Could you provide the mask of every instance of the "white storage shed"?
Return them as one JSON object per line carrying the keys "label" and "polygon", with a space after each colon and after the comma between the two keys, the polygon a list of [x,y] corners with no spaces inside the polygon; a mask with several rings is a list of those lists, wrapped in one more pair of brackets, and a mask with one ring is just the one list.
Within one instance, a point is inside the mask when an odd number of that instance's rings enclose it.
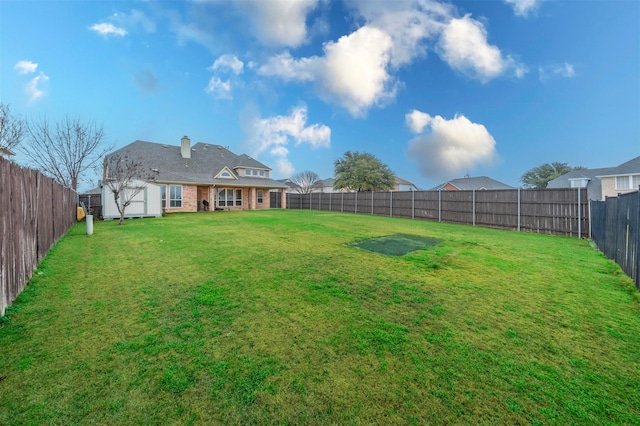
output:
{"label": "white storage shed", "polygon": [[[131,186],[134,187],[140,185],[144,186],[139,193],[135,195],[130,204],[125,211],[125,218],[156,217],[162,216],[162,209],[161,188],[157,185],[140,181],[134,181]],[[103,207],[102,214],[104,219],[119,219],[120,215],[116,206],[113,194],[107,185],[103,185],[102,190],[102,201]],[[120,194],[120,203],[124,202],[125,194]]]}

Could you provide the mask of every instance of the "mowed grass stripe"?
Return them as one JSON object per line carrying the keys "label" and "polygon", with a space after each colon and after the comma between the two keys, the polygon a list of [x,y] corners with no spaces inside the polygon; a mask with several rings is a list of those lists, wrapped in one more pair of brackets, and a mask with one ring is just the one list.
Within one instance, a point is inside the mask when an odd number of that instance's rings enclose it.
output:
{"label": "mowed grass stripe", "polygon": [[[169,215],[158,219],[130,220],[121,228],[114,222],[97,222],[92,236],[86,236],[81,223],[57,244],[40,266],[29,286],[0,323],[0,424],[74,424],[95,422],[106,424],[301,424],[549,423],[640,424],[640,299],[630,279],[584,240],[494,230],[428,222],[327,212],[269,210]],[[399,256],[386,256],[350,247],[351,243],[397,234],[441,240],[439,244]]]}

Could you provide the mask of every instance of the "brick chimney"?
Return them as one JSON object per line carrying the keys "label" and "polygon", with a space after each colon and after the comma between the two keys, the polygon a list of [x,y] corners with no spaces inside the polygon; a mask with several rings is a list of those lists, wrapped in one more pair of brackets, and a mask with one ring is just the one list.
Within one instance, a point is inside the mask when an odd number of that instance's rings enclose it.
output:
{"label": "brick chimney", "polygon": [[187,159],[191,158],[191,154],[190,139],[186,136],[184,136],[181,140],[181,154],[183,158],[187,158]]}

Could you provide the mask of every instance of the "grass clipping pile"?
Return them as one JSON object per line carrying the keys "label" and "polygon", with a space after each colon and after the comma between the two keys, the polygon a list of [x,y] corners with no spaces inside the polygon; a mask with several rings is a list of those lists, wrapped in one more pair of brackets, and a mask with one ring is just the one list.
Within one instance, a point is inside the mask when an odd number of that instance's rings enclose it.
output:
{"label": "grass clipping pile", "polygon": [[434,247],[442,241],[439,239],[412,235],[400,234],[391,235],[363,240],[349,244],[351,246],[378,253],[390,256],[402,256],[413,251]]}

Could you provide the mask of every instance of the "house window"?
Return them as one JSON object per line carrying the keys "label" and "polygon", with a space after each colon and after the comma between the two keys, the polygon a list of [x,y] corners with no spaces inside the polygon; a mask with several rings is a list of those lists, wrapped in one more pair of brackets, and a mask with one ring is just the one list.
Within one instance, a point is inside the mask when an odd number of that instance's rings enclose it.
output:
{"label": "house window", "polygon": [[170,185],[170,207],[173,208],[181,208],[182,206],[182,186],[180,185]]}
{"label": "house window", "polygon": [[242,191],[241,189],[220,188],[218,191],[218,205],[221,207],[242,206]]}
{"label": "house window", "polygon": [[162,208],[166,208],[166,185],[161,185],[161,192]]}
{"label": "house window", "polygon": [[638,189],[640,186],[640,175],[635,175],[633,176],[632,177],[632,188],[634,189]]}
{"label": "house window", "polygon": [[640,184],[640,176],[634,176],[628,175],[626,176],[616,176],[615,185],[615,190],[624,190],[633,189]]}
{"label": "house window", "polygon": [[258,204],[262,204],[263,202],[263,190],[257,190],[257,202]]}
{"label": "house window", "polygon": [[266,175],[265,171],[264,170],[246,169],[245,174],[247,176],[256,176],[265,177]]}
{"label": "house window", "polygon": [[224,171],[218,175],[222,178],[230,178],[232,177],[230,173],[228,171]]}

